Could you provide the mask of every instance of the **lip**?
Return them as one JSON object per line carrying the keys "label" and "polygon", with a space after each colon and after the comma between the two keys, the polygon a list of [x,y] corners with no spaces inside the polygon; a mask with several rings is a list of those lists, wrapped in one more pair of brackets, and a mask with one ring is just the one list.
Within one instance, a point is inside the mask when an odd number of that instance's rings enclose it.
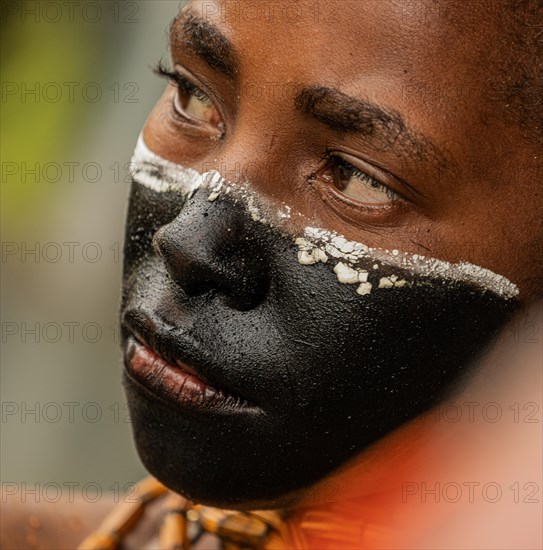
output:
{"label": "lip", "polygon": [[261,412],[261,409],[244,398],[211,381],[205,373],[204,360],[198,361],[198,350],[189,340],[180,342],[179,338],[174,339],[146,314],[139,311],[129,310],[123,317],[124,362],[126,371],[130,377],[161,399],[189,410],[225,413],[254,412]]}

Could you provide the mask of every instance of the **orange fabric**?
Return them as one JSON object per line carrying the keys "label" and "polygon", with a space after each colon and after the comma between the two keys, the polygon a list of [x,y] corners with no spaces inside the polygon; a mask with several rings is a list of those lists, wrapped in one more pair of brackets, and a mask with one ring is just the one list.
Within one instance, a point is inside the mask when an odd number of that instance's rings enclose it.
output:
{"label": "orange fabric", "polygon": [[405,515],[406,507],[401,496],[405,480],[412,479],[422,464],[429,431],[428,424],[420,420],[415,420],[396,431],[366,451],[362,456],[322,483],[303,500],[285,523],[283,537],[273,536],[266,547],[272,550],[278,550],[287,548],[321,550],[394,548],[406,534],[399,529],[396,519],[400,512]]}

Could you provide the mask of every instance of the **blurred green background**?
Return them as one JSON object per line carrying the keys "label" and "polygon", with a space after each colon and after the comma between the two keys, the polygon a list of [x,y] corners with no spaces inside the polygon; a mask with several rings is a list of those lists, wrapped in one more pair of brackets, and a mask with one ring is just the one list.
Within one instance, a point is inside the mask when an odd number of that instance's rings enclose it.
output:
{"label": "blurred green background", "polygon": [[160,57],[167,57],[166,28],[183,3],[176,0],[68,2],[2,1],[1,44],[2,89],[1,106],[2,322],[1,382],[2,409],[0,471],[2,483],[42,484],[70,482],[98,484],[103,490],[140,479],[145,473],[134,450],[120,380],[121,368],[117,325],[124,217],[128,190],[127,165],[142,125],[166,84],[152,75],[150,68]]}

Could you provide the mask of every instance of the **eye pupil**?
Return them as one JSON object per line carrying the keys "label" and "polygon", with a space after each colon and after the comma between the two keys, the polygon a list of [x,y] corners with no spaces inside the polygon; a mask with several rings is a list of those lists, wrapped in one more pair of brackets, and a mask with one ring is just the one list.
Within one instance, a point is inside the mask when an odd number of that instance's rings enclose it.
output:
{"label": "eye pupil", "polygon": [[190,99],[190,93],[183,89],[179,87],[178,90],[178,96],[180,104],[185,109]]}
{"label": "eye pupil", "polygon": [[352,173],[347,166],[341,163],[336,162],[333,167],[334,181],[334,185],[340,190],[344,190],[348,183],[350,178],[352,177]]}

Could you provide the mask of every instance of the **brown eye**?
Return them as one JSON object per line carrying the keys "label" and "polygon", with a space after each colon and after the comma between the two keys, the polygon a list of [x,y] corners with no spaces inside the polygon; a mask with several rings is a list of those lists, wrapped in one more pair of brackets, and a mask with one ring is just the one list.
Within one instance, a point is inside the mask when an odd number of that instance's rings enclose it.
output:
{"label": "brown eye", "polygon": [[355,167],[343,159],[338,157],[331,157],[325,172],[325,178],[332,183],[342,193],[347,196],[364,204],[375,206],[380,206],[389,205],[401,197],[387,186],[381,183],[373,177]]}
{"label": "brown eye", "polygon": [[210,134],[210,137],[221,138],[224,134],[224,125],[219,112],[215,105],[208,95],[195,85],[179,72],[175,71],[170,71],[160,62],[154,70],[155,74],[170,81],[171,84],[177,88],[173,100],[173,109],[176,116],[180,118],[184,122],[198,127]]}
{"label": "brown eye", "polygon": [[207,95],[200,90],[191,85],[189,86],[179,87],[174,99],[174,107],[179,114],[195,121],[207,124],[217,129],[222,135],[223,125],[219,113]]}

